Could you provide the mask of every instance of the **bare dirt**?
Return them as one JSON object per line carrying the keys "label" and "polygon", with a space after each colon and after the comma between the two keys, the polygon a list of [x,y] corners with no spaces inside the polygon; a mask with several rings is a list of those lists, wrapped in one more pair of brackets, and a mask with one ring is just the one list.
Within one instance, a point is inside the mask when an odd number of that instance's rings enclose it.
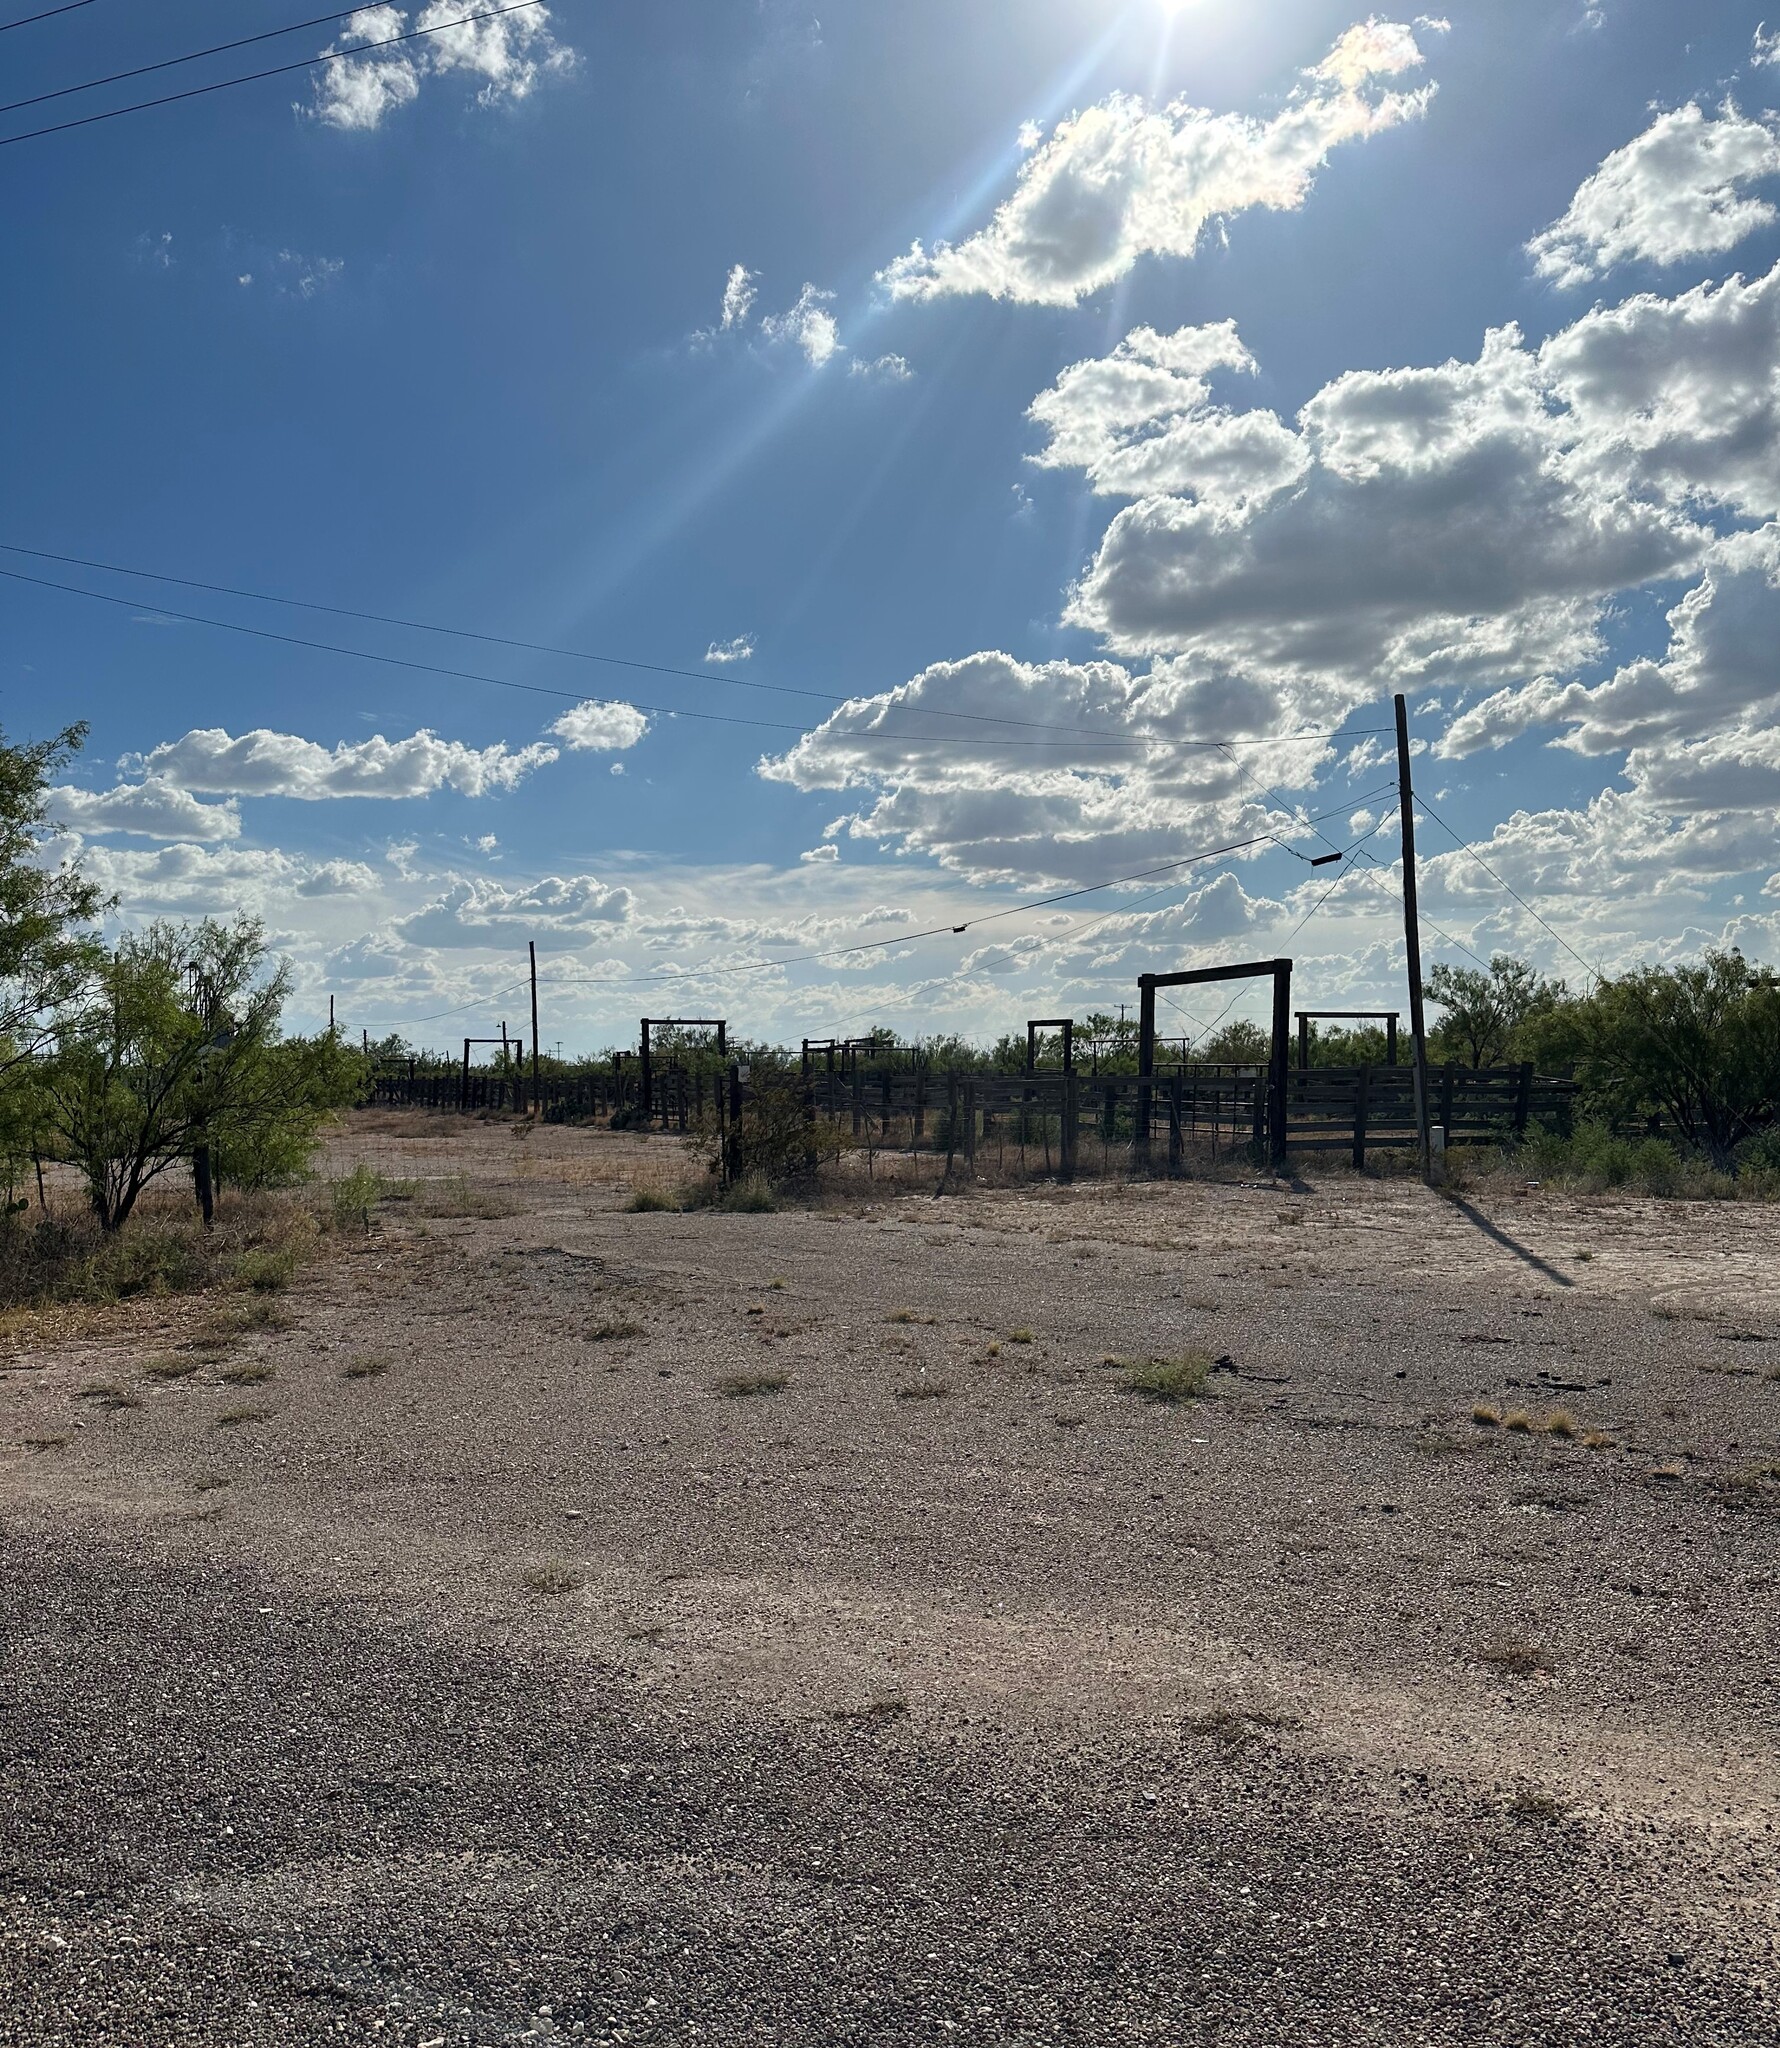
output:
{"label": "bare dirt", "polygon": [[[343,1132],[335,1158],[416,1176],[420,1193],[325,1253],[281,1300],[289,1318],[209,1357],[189,1349],[213,1302],[132,1304],[63,1333],[21,1324],[0,1364],[0,2042],[870,2043],[1769,2043],[1780,2027],[1780,1219],[1760,1206],[1566,1200],[1537,1189],[1456,1200],[1335,1172],[1305,1188],[1190,1183],[918,1194],[860,1187],[857,1200],[771,1214],[629,1213],[632,1188],[670,1189],[689,1169],[672,1141],[385,1114]],[[1199,1349],[1219,1361],[1200,1400],[1158,1404],[1126,1389],[1125,1364]]]}

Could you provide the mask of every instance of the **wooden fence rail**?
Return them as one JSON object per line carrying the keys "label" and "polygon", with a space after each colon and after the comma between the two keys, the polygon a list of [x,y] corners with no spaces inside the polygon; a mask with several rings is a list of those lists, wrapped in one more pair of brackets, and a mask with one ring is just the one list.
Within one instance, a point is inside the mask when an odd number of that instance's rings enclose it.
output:
{"label": "wooden fence rail", "polygon": [[[1137,1076],[1050,1072],[1015,1074],[858,1067],[789,1077],[812,1121],[823,1118],[861,1148],[942,1154],[974,1170],[984,1145],[994,1145],[997,1168],[1006,1169],[1010,1146],[1021,1169],[1069,1178],[1079,1171],[1128,1172],[1146,1155],[1178,1174],[1189,1156],[1248,1153],[1264,1159],[1270,1142],[1267,1067],[1198,1063],[1159,1067],[1145,1090]],[[1371,1151],[1411,1147],[1417,1142],[1413,1072],[1404,1066],[1290,1068],[1285,1097],[1286,1151],[1345,1150],[1358,1168]],[[643,1124],[638,1078],[622,1069],[616,1076],[544,1077],[532,1102],[522,1073],[384,1074],[375,1084],[374,1103],[467,1113],[522,1114],[536,1109],[549,1118]],[[1569,1131],[1576,1084],[1539,1075],[1525,1065],[1502,1068],[1437,1067],[1429,1071],[1431,1121],[1454,1143],[1520,1136],[1533,1126]],[[691,1069],[669,1064],[654,1073],[649,1127],[681,1134],[708,1125],[728,1131],[754,1098],[741,1069]],[[1148,1132],[1138,1130],[1147,1105]]]}

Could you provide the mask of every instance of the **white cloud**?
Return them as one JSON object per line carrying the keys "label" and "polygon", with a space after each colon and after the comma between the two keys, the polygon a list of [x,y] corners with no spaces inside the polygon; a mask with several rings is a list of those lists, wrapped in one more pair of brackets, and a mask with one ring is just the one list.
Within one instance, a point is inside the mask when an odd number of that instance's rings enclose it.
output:
{"label": "white cloud", "polygon": [[[460,74],[481,82],[474,98],[484,107],[524,99],[547,77],[566,75],[579,63],[576,51],[554,39],[548,9],[541,7],[473,20],[464,18],[478,11],[459,0],[430,0],[413,17],[413,31],[430,31],[417,40],[328,63],[314,72],[311,103],[302,110],[317,121],[344,130],[374,131],[389,113],[416,100],[425,78]],[[358,10],[347,19],[342,37],[321,52],[324,57],[365,44],[387,43],[409,30],[408,14],[393,5],[380,4]]]}
{"label": "white cloud", "polygon": [[510,944],[528,935],[572,939],[625,922],[630,916],[636,899],[627,887],[611,887],[589,876],[545,877],[529,884],[506,887],[488,880],[455,879],[443,893],[417,911],[391,921],[390,930],[406,945],[452,949]]}
{"label": "white cloud", "polygon": [[1768,30],[1764,22],[1754,32],[1750,61],[1755,66],[1780,65],[1780,30]]}
{"label": "white cloud", "polygon": [[1772,117],[1746,117],[1727,101],[1717,117],[1708,116],[1696,102],[1659,116],[1643,134],[1610,155],[1578,189],[1563,217],[1526,244],[1538,274],[1565,288],[1589,282],[1618,265],[1635,260],[1668,266],[1692,257],[1721,254],[1777,218],[1772,202],[1749,194],[1745,188],[1780,173],[1780,124]]}
{"label": "white cloud", "polygon": [[729,272],[722,297],[720,327],[726,330],[737,327],[744,323],[756,298],[755,277],[738,261]]}
{"label": "white cloud", "polygon": [[512,751],[503,743],[480,749],[440,738],[425,728],[404,741],[390,741],[380,736],[329,748],[293,735],[260,729],[235,738],[221,728],[197,729],[151,750],[142,763],[148,776],[180,789],[241,796],[275,796],[308,800],[351,797],[404,798],[423,796],[448,785],[469,797],[513,788],[536,768],[558,759],[558,749],[540,742]]}
{"label": "white cloud", "polygon": [[620,701],[587,700],[576,705],[554,722],[549,730],[573,751],[615,751],[627,749],[637,744],[648,731],[648,717],[630,704]]}
{"label": "white cloud", "polygon": [[235,803],[207,804],[165,779],[155,778],[136,784],[120,784],[105,793],[70,787],[55,788],[48,793],[48,817],[55,825],[84,835],[122,833],[166,840],[223,841],[238,839],[241,829],[239,810]]}
{"label": "white cloud", "polygon": [[751,659],[755,651],[755,644],[752,634],[740,634],[724,642],[711,641],[704,658],[707,663],[731,664]]}
{"label": "white cloud", "polygon": [[769,342],[792,343],[799,347],[812,367],[821,367],[843,350],[834,316],[827,310],[836,295],[806,283],[793,307],[781,314],[763,317],[759,329]]}
{"label": "white cloud", "polygon": [[806,864],[833,863],[838,862],[840,858],[839,849],[832,841],[802,852],[799,856],[800,862]]}
{"label": "white cloud", "polygon": [[1126,274],[1143,254],[1191,257],[1209,224],[1252,207],[1291,211],[1301,206],[1330,151],[1341,143],[1374,135],[1423,113],[1433,90],[1379,92],[1373,84],[1423,62],[1410,28],[1373,19],[1349,29],[1271,120],[1209,111],[1181,99],[1154,110],[1139,96],[1117,93],[1060,123],[1021,165],[1013,194],[999,206],[988,226],[957,245],[914,246],[879,274],[895,296],[923,299],[958,293],[981,293],[1026,303],[1068,306]]}
{"label": "white cloud", "polygon": [[849,376],[889,382],[906,382],[915,375],[905,357],[892,353],[872,359],[855,358],[849,365]]}
{"label": "white cloud", "polygon": [[1254,374],[1256,363],[1238,337],[1233,321],[1160,335],[1147,327],[1133,331],[1105,358],[1077,362],[1031,404],[1028,415],[1049,433],[1048,445],[1032,460],[1041,467],[1081,467],[1097,493],[1135,496],[1174,490],[1202,502],[1239,506],[1295,483],[1310,463],[1302,441],[1270,411],[1234,412],[1210,405],[1209,374],[1220,369]]}

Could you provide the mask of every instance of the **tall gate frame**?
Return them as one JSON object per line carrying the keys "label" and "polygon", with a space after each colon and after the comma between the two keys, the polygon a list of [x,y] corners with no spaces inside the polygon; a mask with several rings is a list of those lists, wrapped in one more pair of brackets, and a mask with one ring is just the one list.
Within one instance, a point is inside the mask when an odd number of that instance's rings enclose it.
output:
{"label": "tall gate frame", "polygon": [[1142,974],[1138,979],[1140,1001],[1138,1093],[1134,1148],[1138,1162],[1147,1166],[1151,1147],[1150,1127],[1154,1074],[1156,991],[1163,988],[1268,977],[1273,981],[1272,1037],[1268,1089],[1269,1148],[1274,1172],[1282,1178],[1286,1172],[1287,1077],[1291,1031],[1291,985],[1293,962],[1288,957],[1163,974]]}
{"label": "tall gate frame", "polygon": [[647,1124],[653,1112],[654,1102],[651,1034],[652,1028],[685,1027],[714,1027],[716,1034],[716,1051],[720,1060],[726,1055],[726,1020],[718,1018],[672,1017],[645,1018],[640,1019],[640,1104],[643,1121]]}

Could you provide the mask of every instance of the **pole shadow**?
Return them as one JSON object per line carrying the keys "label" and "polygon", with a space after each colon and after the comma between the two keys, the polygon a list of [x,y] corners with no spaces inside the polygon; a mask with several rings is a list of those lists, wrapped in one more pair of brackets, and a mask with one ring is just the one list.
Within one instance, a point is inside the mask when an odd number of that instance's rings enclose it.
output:
{"label": "pole shadow", "polygon": [[1566,1289],[1573,1288],[1573,1281],[1509,1235],[1460,1195],[1448,1191],[1446,1198],[1453,1208],[1464,1216],[1472,1225],[1498,1245],[1509,1251],[1555,1286]]}

